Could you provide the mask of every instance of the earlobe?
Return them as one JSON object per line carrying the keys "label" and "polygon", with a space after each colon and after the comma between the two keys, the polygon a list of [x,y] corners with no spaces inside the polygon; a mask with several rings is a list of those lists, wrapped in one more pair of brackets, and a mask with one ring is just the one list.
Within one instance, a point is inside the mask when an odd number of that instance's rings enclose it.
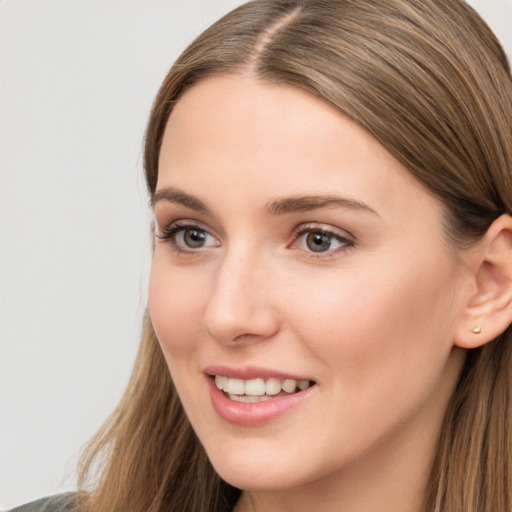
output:
{"label": "earlobe", "polygon": [[458,326],[455,335],[455,346],[468,349],[479,347],[493,340],[502,333],[512,322],[512,218],[508,215],[502,215],[492,223],[487,232],[471,254],[471,290],[463,314],[462,320]]}

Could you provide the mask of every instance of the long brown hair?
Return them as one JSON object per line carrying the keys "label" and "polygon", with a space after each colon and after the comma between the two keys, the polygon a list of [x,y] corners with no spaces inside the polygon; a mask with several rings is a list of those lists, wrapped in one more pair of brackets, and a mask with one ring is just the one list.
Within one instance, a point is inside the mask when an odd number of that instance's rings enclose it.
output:
{"label": "long brown hair", "polygon": [[[454,245],[465,248],[480,238],[498,215],[512,212],[512,82],[507,58],[497,39],[481,19],[463,0],[255,0],[236,9],[209,28],[190,45],[172,67],[157,96],[150,116],[145,143],[145,169],[150,197],[155,191],[161,142],[167,121],[181,95],[201,79],[219,73],[247,73],[260,80],[297,86],[336,106],[369,132],[445,205],[445,231]],[[116,410],[85,451],[81,467],[81,486],[93,481],[82,503],[93,512],[198,512],[231,510],[241,492],[219,479],[189,424],[175,390],[148,316],[144,325],[142,341],[129,386]],[[504,512],[512,510],[511,426],[512,356],[511,328],[485,347],[469,351],[460,381],[446,414],[425,505],[428,512]],[[96,480],[86,478],[96,472]]]}

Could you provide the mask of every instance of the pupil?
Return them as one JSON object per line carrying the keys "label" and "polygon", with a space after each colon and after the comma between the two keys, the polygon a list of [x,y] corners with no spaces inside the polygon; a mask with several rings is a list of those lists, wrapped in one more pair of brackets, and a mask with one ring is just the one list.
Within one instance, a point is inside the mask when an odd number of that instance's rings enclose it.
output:
{"label": "pupil", "polygon": [[325,251],[329,249],[331,244],[331,237],[328,235],[316,232],[318,233],[312,233],[308,234],[306,241],[308,247],[311,251],[316,252],[321,252]]}
{"label": "pupil", "polygon": [[193,248],[202,247],[204,244],[206,236],[206,232],[194,229],[189,229],[184,232],[184,237],[186,245]]}

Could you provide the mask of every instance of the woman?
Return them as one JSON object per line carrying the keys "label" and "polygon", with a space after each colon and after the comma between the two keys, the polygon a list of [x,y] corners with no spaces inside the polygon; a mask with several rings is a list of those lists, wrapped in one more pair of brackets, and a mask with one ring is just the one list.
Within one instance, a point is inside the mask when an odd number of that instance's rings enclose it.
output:
{"label": "woman", "polygon": [[147,316],[141,347],[128,389],[119,406],[86,451],[81,469],[82,493],[44,504],[51,510],[79,508],[85,511],[381,511],[504,512],[512,509],[510,458],[512,277],[512,80],[504,51],[482,20],[463,1],[385,0],[255,0],[233,11],[206,31],[182,54],[167,76],[156,99],[148,126],[145,153],[147,183],[155,216],[155,245]]}

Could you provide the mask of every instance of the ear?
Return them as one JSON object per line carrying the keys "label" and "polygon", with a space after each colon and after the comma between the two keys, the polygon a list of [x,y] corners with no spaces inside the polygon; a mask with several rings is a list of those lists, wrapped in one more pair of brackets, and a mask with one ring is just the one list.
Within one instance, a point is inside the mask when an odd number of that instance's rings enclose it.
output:
{"label": "ear", "polygon": [[493,340],[502,333],[512,322],[512,218],[508,215],[502,215],[493,222],[484,236],[477,246],[469,251],[467,263],[470,270],[468,291],[462,319],[456,329],[455,336],[455,346],[468,349],[479,347]]}

